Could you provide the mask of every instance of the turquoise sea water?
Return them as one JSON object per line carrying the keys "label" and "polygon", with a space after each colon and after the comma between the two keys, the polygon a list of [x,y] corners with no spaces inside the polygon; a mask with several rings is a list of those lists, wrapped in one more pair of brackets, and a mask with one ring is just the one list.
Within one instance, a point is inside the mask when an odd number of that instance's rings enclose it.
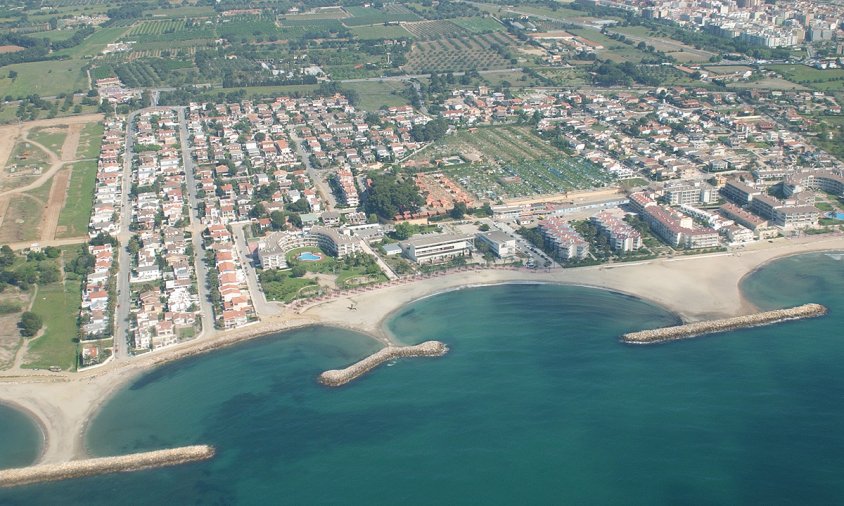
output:
{"label": "turquoise sea water", "polygon": [[219,449],[215,460],[180,467],[114,475],[0,491],[2,504],[147,504],[631,504],[839,503],[844,497],[844,403],[839,402],[844,392],[844,338],[844,262],[822,254],[784,259],[754,274],[743,284],[747,294],[762,308],[817,301],[832,308],[827,317],[647,347],[620,344],[617,339],[622,332],[675,323],[674,315],[638,299],[595,289],[545,285],[512,285],[463,290],[432,297],[408,306],[393,318],[389,328],[406,343],[440,338],[452,348],[444,358],[401,360],[340,389],[323,388],[314,380],[322,370],[343,366],[377,349],[377,344],[364,336],[328,327],[303,329],[165,366],[121,391],[91,424],[87,444],[95,456],[199,443],[211,443]]}
{"label": "turquoise sea water", "polygon": [[0,469],[24,466],[33,462],[39,455],[42,445],[42,434],[38,426],[26,415],[20,411],[0,403]]}

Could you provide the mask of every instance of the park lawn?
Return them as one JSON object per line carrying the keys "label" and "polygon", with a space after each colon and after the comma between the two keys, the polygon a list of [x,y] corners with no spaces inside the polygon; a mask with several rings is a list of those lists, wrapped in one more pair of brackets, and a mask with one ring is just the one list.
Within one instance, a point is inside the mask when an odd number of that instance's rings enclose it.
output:
{"label": "park lawn", "polygon": [[93,203],[93,195],[96,182],[97,164],[93,160],[74,163],[71,177],[69,183],[65,205],[60,214],[58,224],[59,228],[56,234],[56,238],[75,237],[83,235],[87,232]]}
{"label": "park lawn", "polygon": [[[36,62],[7,65],[0,74],[0,97],[10,96],[14,98],[21,98],[35,94],[45,97],[87,89],[87,79],[82,70],[83,62],[77,60]],[[14,71],[18,73],[17,77],[13,80],[8,78],[8,71]]]}
{"label": "park lawn", "polygon": [[28,138],[43,145],[49,149],[55,154],[59,155],[63,144],[67,135],[67,127],[62,125],[46,128],[34,128],[28,132]]}
{"label": "park lawn", "polygon": [[[29,369],[45,369],[55,365],[65,370],[76,371],[77,357],[77,339],[78,335],[77,316],[81,301],[81,279],[65,279],[64,283],[59,282],[44,286],[39,286],[32,310],[42,318],[44,323],[44,334],[31,341],[22,366]],[[78,246],[63,248],[63,256],[66,263],[78,253]]]}
{"label": "park lawn", "polygon": [[80,133],[80,139],[76,155],[76,159],[95,159],[99,158],[104,128],[103,124],[99,122],[93,122],[85,125]]}
{"label": "park lawn", "polygon": [[399,93],[405,88],[405,84],[400,81],[367,81],[365,82],[352,82],[342,83],[342,88],[348,90],[353,90],[357,92],[359,97],[359,101],[357,107],[365,111],[377,111],[383,106],[400,106],[409,104],[409,100]]}
{"label": "park lawn", "polygon": [[[370,275],[366,274],[364,267],[351,267],[349,268],[345,268],[338,272],[336,280],[336,286],[343,288],[352,288],[369,284],[387,281],[387,277],[382,273],[374,274]],[[364,283],[351,284],[347,285],[347,282],[352,279],[361,276],[368,276],[371,278]]]}
{"label": "park lawn", "polygon": [[278,301],[288,303],[298,298],[301,290],[306,287],[311,286],[318,286],[315,280],[304,278],[294,278],[289,276],[289,271],[283,271],[279,273],[283,278],[279,281],[262,281],[261,285],[268,300]]}

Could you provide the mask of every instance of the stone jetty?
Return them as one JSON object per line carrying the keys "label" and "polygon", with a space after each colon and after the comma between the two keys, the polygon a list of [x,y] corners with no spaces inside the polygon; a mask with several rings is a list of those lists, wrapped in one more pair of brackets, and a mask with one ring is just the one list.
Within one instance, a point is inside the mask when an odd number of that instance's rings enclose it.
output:
{"label": "stone jetty", "polygon": [[171,449],[152,451],[120,456],[95,458],[71,461],[60,464],[46,464],[14,469],[0,470],[0,488],[5,488],[30,484],[90,476],[118,472],[129,472],[145,469],[169,466],[210,459],[215,455],[214,447],[206,445],[196,445]]}
{"label": "stone jetty", "polygon": [[318,378],[319,382],[327,386],[338,387],[347,384],[385,362],[399,358],[424,357],[432,357],[441,356],[447,353],[448,348],[444,343],[437,341],[427,341],[413,346],[388,346],[365,358],[343,369],[325,371]]}
{"label": "stone jetty", "polygon": [[784,309],[762,312],[749,315],[687,324],[628,333],[622,335],[621,340],[626,343],[635,344],[650,344],[693,337],[743,328],[768,325],[785,321],[817,317],[826,314],[828,310],[825,306],[818,304],[805,304],[805,305]]}

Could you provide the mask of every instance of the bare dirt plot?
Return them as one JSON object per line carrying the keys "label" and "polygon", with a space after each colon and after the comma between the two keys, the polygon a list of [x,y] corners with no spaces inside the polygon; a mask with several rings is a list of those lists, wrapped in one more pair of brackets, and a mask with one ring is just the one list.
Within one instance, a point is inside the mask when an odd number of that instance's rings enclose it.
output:
{"label": "bare dirt plot", "polygon": [[49,169],[54,160],[49,151],[41,148],[41,145],[28,139],[21,139],[15,146],[4,168],[0,174],[0,190],[7,191],[22,188],[30,184]]}
{"label": "bare dirt plot", "polygon": [[3,219],[3,225],[0,229],[0,244],[28,241],[36,241],[40,238],[41,218],[44,208],[44,201],[26,193],[10,196],[8,208]]}
{"label": "bare dirt plot", "polygon": [[24,50],[25,48],[20,46],[14,45],[0,45],[0,54],[11,53],[12,53]]}
{"label": "bare dirt plot", "polygon": [[5,165],[15,145],[21,136],[32,128],[39,127],[53,127],[61,125],[70,125],[92,123],[100,121],[104,118],[102,114],[86,114],[84,115],[72,116],[61,118],[44,119],[17,124],[0,126],[0,164]]}
{"label": "bare dirt plot", "polygon": [[81,124],[74,124],[69,126],[67,135],[62,146],[60,156],[61,160],[66,161],[70,161],[75,158],[80,139],[80,135],[83,125]]}
{"label": "bare dirt plot", "polygon": [[71,175],[72,169],[63,169],[57,173],[53,180],[53,182],[46,208],[42,218],[41,231],[41,241],[48,241],[55,238],[59,219],[62,210],[65,204],[69,180]]}
{"label": "bare dirt plot", "polygon": [[768,78],[760,80],[752,81],[731,83],[728,88],[753,89],[791,90],[801,91],[810,90],[806,87],[781,78]]}
{"label": "bare dirt plot", "polygon": [[[0,297],[0,305],[9,308],[10,313],[0,314],[0,369],[9,369],[13,364],[16,354],[22,343],[22,339],[18,330],[17,325],[20,318],[21,312],[28,309],[30,305],[29,295],[13,287],[8,287]],[[16,306],[20,307],[22,311],[13,311],[10,309]]]}
{"label": "bare dirt plot", "polygon": [[10,197],[4,197],[0,199],[0,228],[1,230],[10,202]]}

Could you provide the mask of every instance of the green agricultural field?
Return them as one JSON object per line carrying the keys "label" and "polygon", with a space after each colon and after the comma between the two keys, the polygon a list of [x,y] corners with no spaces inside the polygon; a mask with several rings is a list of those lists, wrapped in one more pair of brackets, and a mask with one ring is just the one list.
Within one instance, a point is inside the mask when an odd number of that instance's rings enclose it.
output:
{"label": "green agricultural field", "polygon": [[251,16],[243,16],[231,19],[217,25],[217,32],[220,37],[231,39],[241,39],[254,40],[258,37],[281,36],[281,32],[273,20],[269,19]]}
{"label": "green agricultural field", "polygon": [[289,14],[285,15],[285,18],[291,20],[308,20],[331,19],[343,19],[350,16],[346,11],[339,7],[331,9],[323,9],[317,12],[302,14]]}
{"label": "green agricultural field", "polygon": [[587,12],[561,7],[557,9],[551,9],[546,7],[526,5],[520,5],[514,8],[512,12],[532,14],[545,17],[564,22],[577,21],[575,22],[594,21]]}
{"label": "green agricultural field", "polygon": [[412,38],[415,36],[399,25],[371,25],[369,26],[362,26],[352,27],[348,30],[358,38],[364,40],[390,39],[407,38]]}
{"label": "green agricultural field", "polygon": [[67,127],[63,125],[44,128],[34,128],[30,130],[27,136],[30,139],[46,147],[56,154],[60,154],[62,146],[68,134]]}
{"label": "green agricultural field", "polygon": [[126,34],[127,37],[131,37],[133,38],[138,35],[156,35],[178,31],[183,29],[186,24],[184,19],[169,19],[165,20],[159,20],[143,21],[133,26]]}
{"label": "green agricultural field", "polygon": [[87,231],[93,204],[93,195],[96,182],[97,164],[94,160],[74,163],[70,180],[68,186],[66,202],[59,216],[56,238],[75,237],[85,235]]}
{"label": "green agricultural field", "polygon": [[69,39],[75,34],[77,30],[65,29],[60,30],[53,30],[42,32],[37,32],[37,38],[45,38],[51,41],[51,42],[64,41]]}
{"label": "green agricultural field", "polygon": [[829,69],[823,70],[803,65],[767,65],[765,68],[776,72],[782,75],[786,80],[818,90],[823,91],[844,91],[844,69]]}
{"label": "green agricultural field", "polygon": [[388,22],[415,21],[421,19],[417,15],[411,12],[391,12],[374,8],[357,6],[351,6],[345,8],[352,17],[343,19],[343,24],[349,27],[376,24],[382,24]]}
{"label": "green agricultural field", "polygon": [[[65,61],[35,62],[9,65],[4,67],[0,73],[0,97],[11,96],[15,98],[20,98],[35,94],[43,96],[53,96],[64,93],[87,89],[87,79],[82,70],[82,62],[73,60]],[[18,73],[17,77],[13,80],[8,78],[8,71],[14,71]]]}
{"label": "green agricultural field", "polygon": [[[81,279],[67,279],[62,283],[54,283],[39,287],[32,310],[42,318],[44,323],[43,335],[30,341],[22,367],[30,369],[46,369],[52,366],[58,366],[65,370],[75,370],[77,361],[77,345],[76,340],[78,335],[77,316],[81,300]],[[78,254],[79,245],[62,249],[65,262],[69,261]]]}
{"label": "green agricultural field", "polygon": [[645,27],[641,26],[629,26],[625,27],[612,28],[612,32],[620,33],[626,36],[636,44],[643,42],[648,45],[654,47],[655,50],[663,52],[671,56],[681,63],[706,62],[715,55],[715,53],[698,49],[662,35],[661,37],[658,32],[652,31]]}
{"label": "green agricultural field", "polygon": [[586,70],[582,68],[574,67],[576,68],[545,68],[537,71],[543,76],[553,81],[555,85],[563,87],[572,87],[586,85],[589,81],[589,77]]}
{"label": "green agricultural field", "polygon": [[212,6],[205,6],[193,5],[195,6],[181,5],[183,6],[163,9],[152,9],[144,11],[146,15],[150,15],[157,18],[162,17],[176,18],[185,17],[205,17],[214,16],[216,13]]}
{"label": "green agricultural field", "polygon": [[478,156],[483,160],[478,163],[445,166],[440,169],[461,185],[478,200],[525,197],[541,194],[563,193],[568,191],[605,186],[613,180],[612,176],[599,167],[584,160],[568,156],[536,135],[527,127],[507,126],[503,127],[487,127],[461,131],[446,137],[418,154],[416,158],[437,159],[453,155]]}
{"label": "green agricultural field", "polygon": [[423,40],[429,40],[447,37],[452,37],[456,38],[470,34],[468,30],[448,20],[432,20],[430,21],[421,21],[410,23],[405,23],[403,26],[415,36]]}
{"label": "green agricultural field", "polygon": [[492,18],[472,17],[468,18],[456,18],[449,21],[468,31],[474,33],[484,33],[494,31],[502,31],[506,29],[503,25]]}
{"label": "green agricultural field", "polygon": [[261,97],[271,97],[288,95],[292,93],[299,93],[306,94],[315,91],[319,85],[288,85],[284,86],[258,86],[243,88],[244,87],[234,88],[221,88],[212,90],[216,92],[228,93],[245,90],[246,96],[250,98]]}
{"label": "green agricultural field", "polygon": [[399,94],[405,87],[403,82],[399,81],[368,81],[366,82],[343,83],[342,88],[356,91],[359,96],[358,108],[367,111],[377,111],[383,106],[399,106],[409,104],[409,101],[403,96]]}
{"label": "green agricultural field", "polygon": [[494,46],[511,46],[515,43],[511,38],[500,32],[474,35],[466,37],[455,37],[415,43],[413,49],[408,56],[408,63],[402,68],[409,73],[445,72],[469,70],[471,69],[484,70],[509,68],[514,66],[509,59],[504,58],[500,53],[493,49]]}
{"label": "green agricultural field", "polygon": [[512,126],[503,127],[484,127],[460,130],[437,141],[433,145],[421,152],[415,158],[430,159],[467,154],[481,156],[485,161],[496,163],[516,162],[524,160],[558,157],[563,153],[532,132],[531,128]]}
{"label": "green agricultural field", "polygon": [[85,125],[80,133],[80,137],[79,144],[77,148],[76,159],[96,159],[99,157],[102,138],[104,132],[104,128],[102,124],[98,122],[96,123],[89,123]]}
{"label": "green agricultural field", "polygon": [[78,46],[58,51],[55,54],[59,56],[68,56],[72,58],[81,58],[99,55],[108,43],[112,43],[119,39],[128,30],[124,27],[110,27],[98,29],[91,35],[85,39]]}
{"label": "green agricultural field", "polygon": [[603,49],[597,50],[598,55],[603,58],[608,58],[617,62],[627,62],[625,61],[639,62],[644,58],[651,58],[649,54],[636,48],[635,45],[629,45],[612,39],[604,35],[597,30],[584,28],[573,28],[566,31],[579,36],[598,44],[602,45]]}

